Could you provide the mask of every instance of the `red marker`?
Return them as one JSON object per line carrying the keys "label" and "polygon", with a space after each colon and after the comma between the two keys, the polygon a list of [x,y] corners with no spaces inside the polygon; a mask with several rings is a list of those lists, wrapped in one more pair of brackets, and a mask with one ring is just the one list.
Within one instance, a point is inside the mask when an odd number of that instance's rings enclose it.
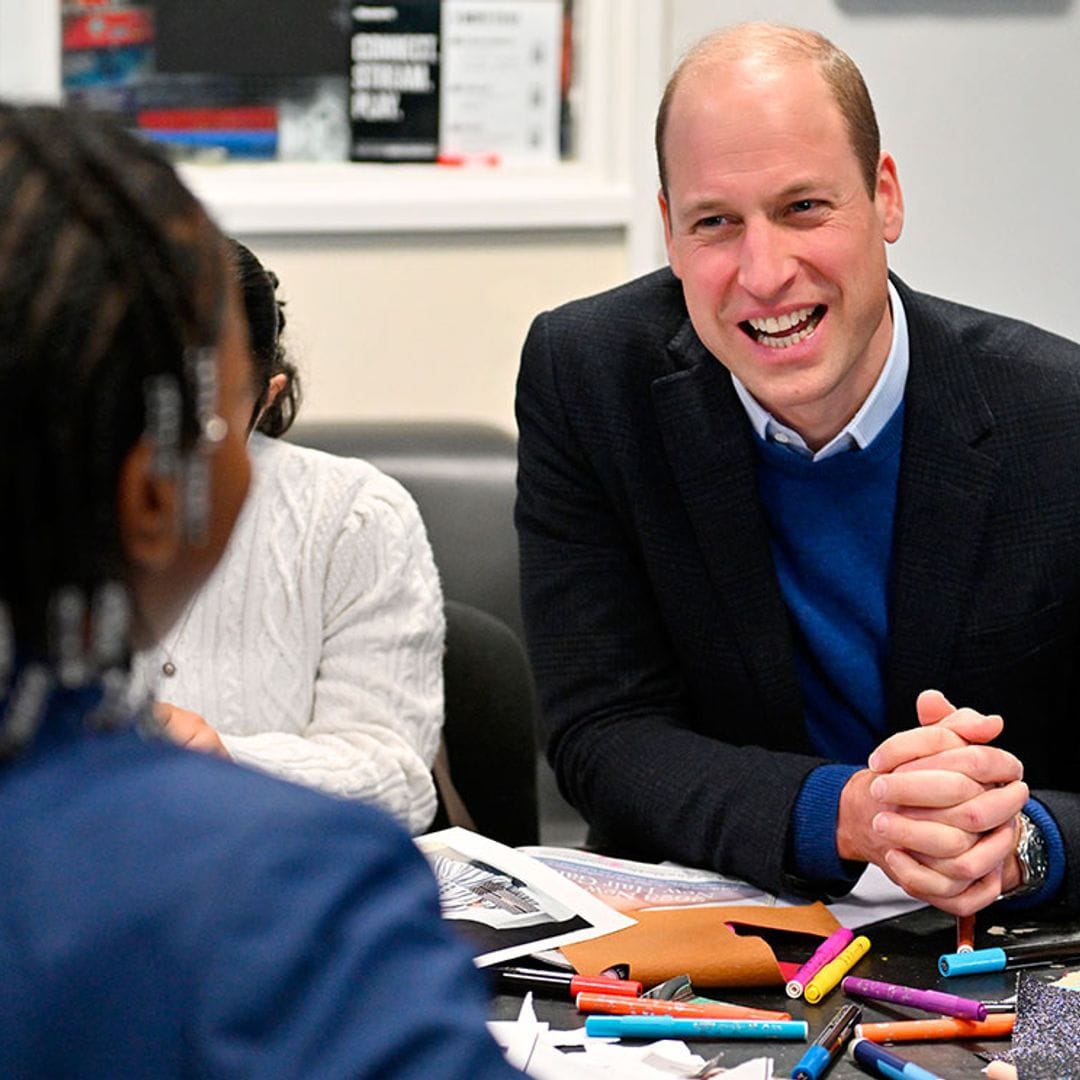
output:
{"label": "red marker", "polygon": [[489,969],[494,975],[500,987],[518,992],[529,990],[541,994],[575,999],[579,993],[588,992],[631,998],[641,996],[643,985],[640,981],[624,980],[602,976],[582,976],[570,972],[516,967]]}
{"label": "red marker", "polygon": [[593,992],[581,992],[575,997],[578,1011],[619,1015],[654,1015],[708,1019],[736,1019],[791,1020],[791,1013],[760,1009],[719,1002],[684,1002],[642,997],[637,998]]}

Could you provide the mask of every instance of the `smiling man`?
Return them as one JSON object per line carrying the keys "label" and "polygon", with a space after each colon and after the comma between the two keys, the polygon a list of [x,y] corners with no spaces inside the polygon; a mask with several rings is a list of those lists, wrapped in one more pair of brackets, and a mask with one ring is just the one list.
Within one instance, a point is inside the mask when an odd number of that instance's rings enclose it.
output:
{"label": "smiling man", "polygon": [[1073,733],[1080,704],[1080,348],[1031,326],[915,293],[888,272],[885,247],[899,237],[905,216],[896,163],[881,150],[872,104],[855,63],[818,33],[751,23],[706,38],[674,71],[656,123],[661,212],[671,268],[538,317],[525,344],[517,396],[520,448],[518,519],[525,618],[550,757],[564,793],[583,813],[601,847],[713,867],[773,889],[842,894],[873,861],[915,897],[965,915],[1005,894],[1080,908],[1080,742]]}

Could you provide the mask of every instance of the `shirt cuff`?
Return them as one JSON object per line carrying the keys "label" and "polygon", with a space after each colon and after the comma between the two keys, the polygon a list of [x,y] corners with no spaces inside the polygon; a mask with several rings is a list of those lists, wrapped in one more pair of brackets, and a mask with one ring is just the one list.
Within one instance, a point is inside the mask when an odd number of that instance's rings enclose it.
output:
{"label": "shirt cuff", "polygon": [[804,780],[793,809],[789,834],[789,854],[792,860],[796,877],[828,893],[843,894],[852,888],[865,868],[865,864],[843,861],[837,852],[836,833],[841,792],[850,778],[863,767],[858,765],[828,764],[815,767]]}
{"label": "shirt cuff", "polygon": [[1066,862],[1065,846],[1056,822],[1047,808],[1033,797],[1023,806],[1023,811],[1042,834],[1047,846],[1048,871],[1042,886],[1032,893],[1010,900],[1003,901],[1000,906],[1005,910],[1020,911],[1044,906],[1056,899],[1064,881]]}

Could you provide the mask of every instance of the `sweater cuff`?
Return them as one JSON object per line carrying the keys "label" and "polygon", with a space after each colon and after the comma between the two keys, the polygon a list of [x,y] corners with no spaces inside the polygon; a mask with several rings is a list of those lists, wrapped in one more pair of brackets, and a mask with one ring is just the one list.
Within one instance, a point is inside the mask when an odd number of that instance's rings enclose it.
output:
{"label": "sweater cuff", "polygon": [[1042,886],[1034,892],[1018,898],[1002,902],[1001,908],[1011,911],[1020,911],[1044,906],[1056,899],[1064,881],[1066,862],[1065,846],[1058,825],[1047,808],[1036,799],[1030,798],[1022,810],[1042,834],[1047,846],[1048,871]]}
{"label": "sweater cuff", "polygon": [[795,876],[821,892],[843,894],[852,888],[865,868],[865,864],[842,861],[836,849],[836,831],[841,792],[848,781],[863,766],[839,764],[828,764],[817,767],[806,776],[793,808],[789,832],[789,856],[793,865]]}

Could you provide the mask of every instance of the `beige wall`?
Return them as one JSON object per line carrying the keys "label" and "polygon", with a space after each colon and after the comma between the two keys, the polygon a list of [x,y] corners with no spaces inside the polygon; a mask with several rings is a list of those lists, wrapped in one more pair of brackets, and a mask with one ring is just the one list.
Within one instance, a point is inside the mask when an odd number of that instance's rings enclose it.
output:
{"label": "beige wall", "polygon": [[331,237],[242,237],[279,276],[288,307],[287,344],[305,379],[306,399],[302,414],[306,420],[357,418],[457,418],[486,420],[513,432],[513,388],[521,345],[533,315],[566,300],[609,287],[627,278],[626,242],[622,229],[562,232],[393,234]]}

